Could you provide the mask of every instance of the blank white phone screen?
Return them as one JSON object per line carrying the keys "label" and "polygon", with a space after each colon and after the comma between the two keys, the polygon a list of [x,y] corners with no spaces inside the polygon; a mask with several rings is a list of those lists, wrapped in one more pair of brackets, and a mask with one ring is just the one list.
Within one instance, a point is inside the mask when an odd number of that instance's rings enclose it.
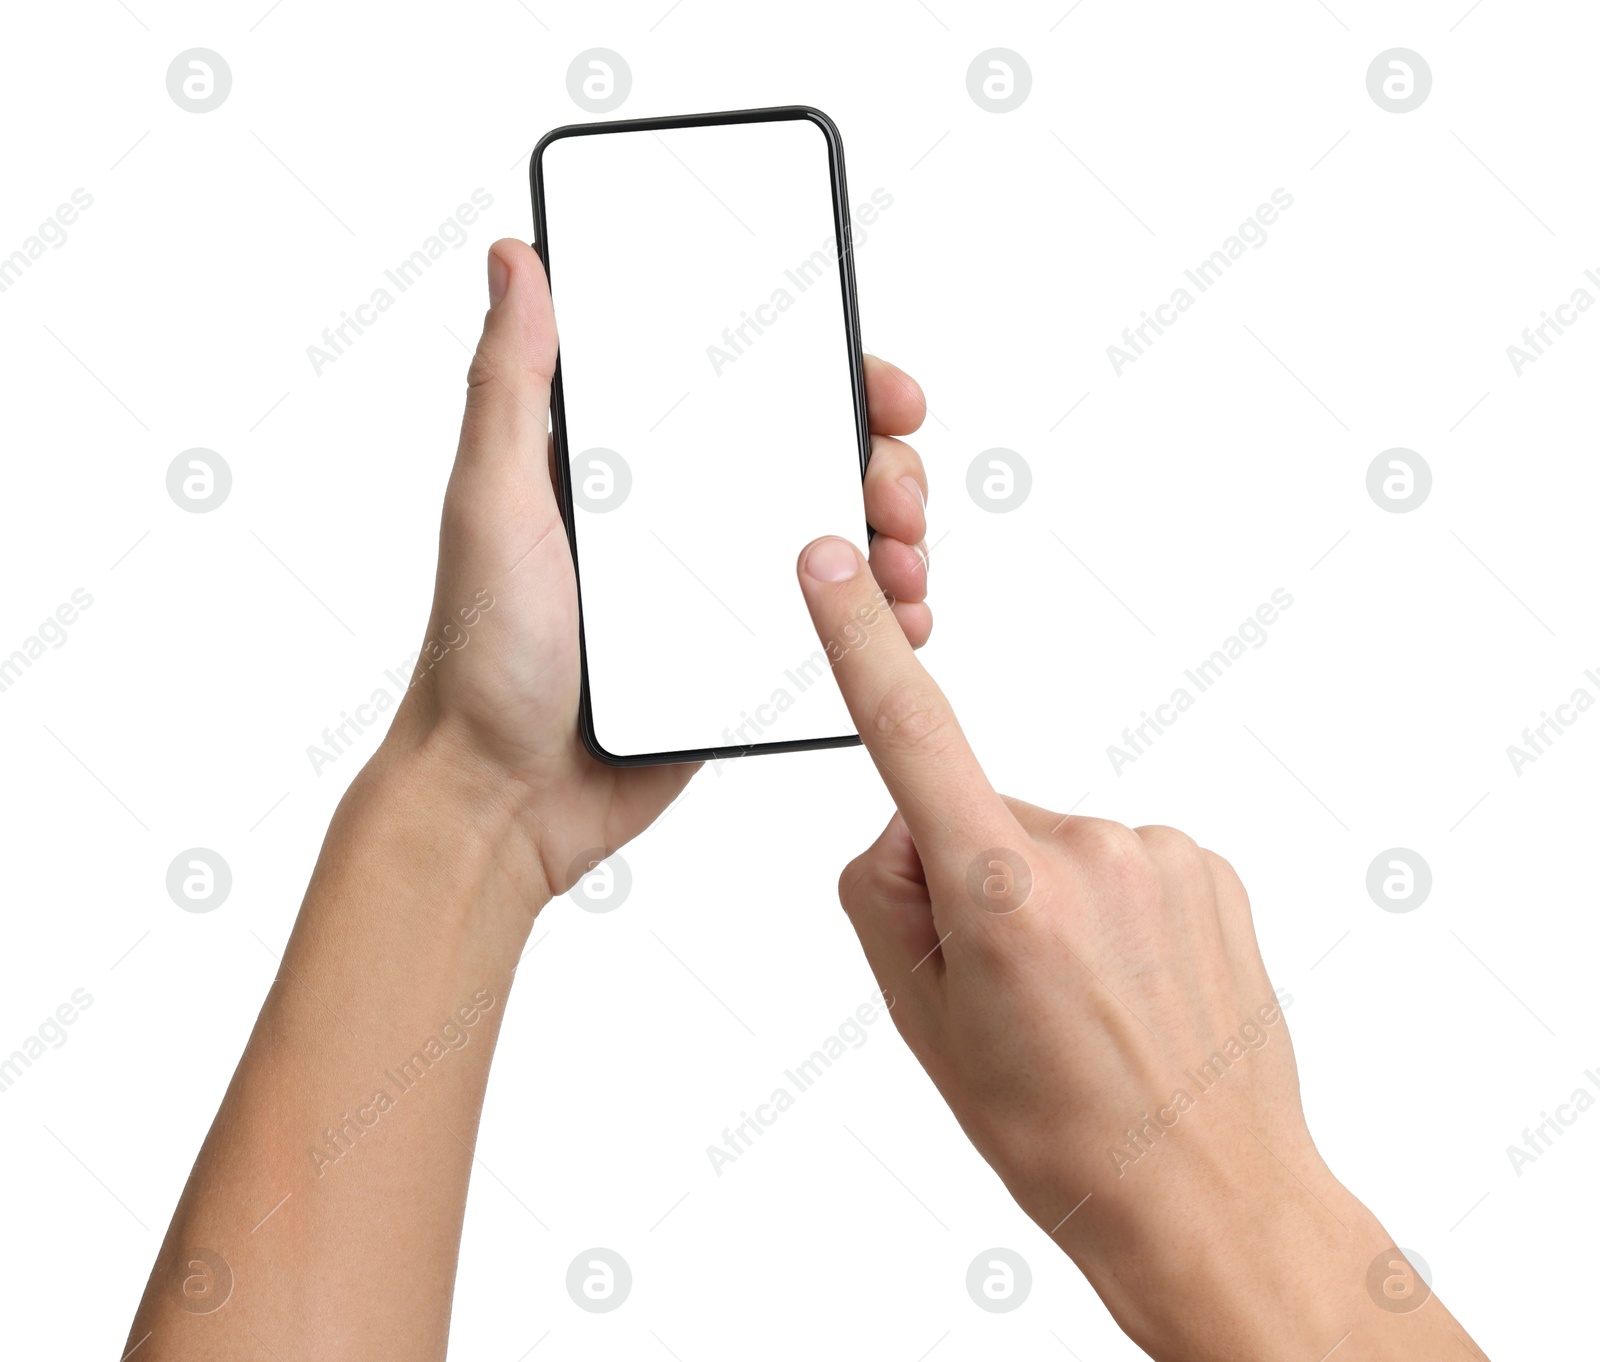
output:
{"label": "blank white phone screen", "polygon": [[619,758],[847,737],[855,733],[795,581],[795,562],[802,547],[820,534],[838,534],[866,547],[860,449],[827,136],[819,123],[800,119],[572,135],[549,142],[542,155],[546,250],[557,323],[592,723],[600,748]]}

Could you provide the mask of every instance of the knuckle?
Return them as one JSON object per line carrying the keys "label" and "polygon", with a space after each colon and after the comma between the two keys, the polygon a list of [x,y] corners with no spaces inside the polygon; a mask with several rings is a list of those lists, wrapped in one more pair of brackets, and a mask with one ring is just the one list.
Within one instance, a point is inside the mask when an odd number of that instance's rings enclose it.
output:
{"label": "knuckle", "polygon": [[1192,837],[1178,829],[1162,825],[1147,825],[1134,830],[1151,854],[1161,859],[1182,865],[1197,864],[1201,857],[1201,850]]}
{"label": "knuckle", "polygon": [[1091,869],[1092,873],[1102,880],[1131,891],[1141,891],[1156,881],[1155,864],[1150,849],[1141,835],[1125,825],[1109,820],[1085,819],[1069,823],[1068,830],[1074,851]]}
{"label": "knuckle", "polygon": [[866,647],[885,626],[885,622],[892,617],[893,599],[878,587],[871,599],[846,613],[830,632],[823,646],[823,651],[831,666],[837,667],[848,657]]}
{"label": "knuckle", "polygon": [[1236,869],[1227,859],[1208,849],[1201,849],[1200,854],[1209,874],[1220,906],[1240,908],[1247,919],[1250,914],[1250,906],[1248,893]]}
{"label": "knuckle", "polygon": [[487,341],[482,340],[470,359],[467,375],[467,386],[469,394],[480,393],[500,382],[498,375],[499,367],[494,358],[488,351]]}
{"label": "knuckle", "polygon": [[1069,826],[1083,854],[1093,860],[1116,864],[1141,862],[1145,857],[1144,843],[1131,828],[1111,820],[1097,819],[1086,819]]}
{"label": "knuckle", "polygon": [[838,896],[842,907],[849,913],[854,911],[865,899],[869,882],[872,877],[872,865],[869,853],[863,853],[847,863],[841,872],[838,883]]}
{"label": "knuckle", "polygon": [[929,684],[906,680],[897,682],[879,699],[873,723],[879,738],[886,744],[921,758],[936,757],[948,749],[954,737],[953,719],[941,696]]}

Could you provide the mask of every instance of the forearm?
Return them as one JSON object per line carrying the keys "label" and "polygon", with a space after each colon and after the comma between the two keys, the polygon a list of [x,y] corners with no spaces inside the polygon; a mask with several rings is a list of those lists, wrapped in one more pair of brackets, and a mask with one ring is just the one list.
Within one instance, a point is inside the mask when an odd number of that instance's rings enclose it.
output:
{"label": "forearm", "polygon": [[406,738],[407,715],[345,796],[335,816],[275,980],[179,1204],[128,1339],[130,1349],[151,1332],[145,1356],[179,1359],[255,1355],[263,1344],[282,1356],[436,1358],[444,1353],[466,1187],[491,1057],[516,963],[535,913],[547,897],[541,866],[505,800],[483,796],[475,772],[438,739]]}

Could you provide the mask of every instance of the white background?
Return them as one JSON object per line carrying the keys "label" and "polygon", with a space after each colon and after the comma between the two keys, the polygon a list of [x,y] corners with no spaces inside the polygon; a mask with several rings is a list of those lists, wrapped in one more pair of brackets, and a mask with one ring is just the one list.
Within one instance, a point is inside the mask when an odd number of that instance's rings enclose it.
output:
{"label": "white background", "polygon": [[568,445],[577,485],[618,488],[588,460],[626,460],[631,483],[620,503],[576,501],[576,538],[591,697],[598,741],[613,754],[632,756],[844,736],[855,732],[836,686],[803,684],[785,676],[821,650],[794,576],[798,550],[822,534],[835,532],[866,546],[858,432],[852,388],[827,139],[819,123],[795,120],[559,138],[543,155],[553,296],[558,310]]}
{"label": "white background", "polygon": [[[1590,153],[1598,24],[1588,6],[1291,0],[1233,5],[835,5],[488,3],[455,7],[165,4],[13,7],[0,63],[8,149],[0,250],[9,252],[80,185],[95,203],[0,301],[6,471],[0,652],[8,653],[80,586],[95,604],[0,700],[9,906],[0,963],[0,1053],[83,987],[95,1003],[0,1100],[0,1152],[8,1171],[1,1265],[13,1351],[115,1356],[175,1199],[271,978],[330,811],[379,733],[315,775],[305,749],[419,646],[488,242],[530,232],[525,156],[542,132],[578,117],[564,74],[580,50],[613,48],[634,72],[622,117],[803,101],[828,109],[844,130],[853,198],[883,186],[895,201],[857,248],[866,344],[917,374],[928,392],[936,670],[999,787],[1058,808],[1181,826],[1234,860],[1252,892],[1262,950],[1289,1009],[1312,1128],[1331,1166],[1432,1269],[1436,1287],[1491,1355],[1550,1356],[1591,1336],[1596,1112],[1516,1177],[1505,1151],[1597,1067],[1593,711],[1519,777],[1505,749],[1600,664],[1593,600],[1593,377],[1600,320],[1591,312],[1518,377],[1505,348],[1600,268],[1600,211]],[[863,753],[848,750],[727,763],[627,851],[633,894],[607,916],[555,902],[540,920],[505,1021],[468,1214],[454,1329],[458,1357],[533,1358],[802,1356],[1119,1359],[1135,1356],[1073,1268],[1009,1202],[884,1024],[718,1180],[703,1151],[868,995],[872,982],[834,898],[838,869],[877,833],[890,807]],[[1116,775],[1105,748],[1280,586],[1295,606],[1148,754]],[[1268,237],[1119,378],[1105,350],[1281,186],[1295,197]],[[480,187],[495,206],[338,361],[316,376],[305,350]],[[637,1283],[624,1309],[590,1317],[565,1295],[566,1264],[594,1243],[623,1252]],[[1034,1296],[1008,1316],[978,1311],[963,1288],[968,1263],[998,1244],[1033,1264]],[[235,888],[216,913],[180,913],[163,886],[167,863],[191,845],[226,856]],[[1363,884],[1373,856],[1396,845],[1426,856],[1435,888],[1415,913],[1380,912]],[[219,511],[187,515],[165,493],[166,466],[192,445],[220,451],[235,481]],[[225,54],[235,86],[215,113],[182,112],[164,87],[171,58],[194,45]],[[1389,515],[1366,494],[1368,463],[1394,445],[1422,452],[1435,484],[1419,511]],[[1027,458],[1035,490],[1012,514],[985,513],[964,491],[970,460],[997,445]],[[1373,56],[1397,45],[1425,54],[1435,85],[1415,113],[1385,113],[1365,89]],[[968,64],[996,45],[1024,55],[1034,88],[1014,113],[988,113],[966,94]]]}

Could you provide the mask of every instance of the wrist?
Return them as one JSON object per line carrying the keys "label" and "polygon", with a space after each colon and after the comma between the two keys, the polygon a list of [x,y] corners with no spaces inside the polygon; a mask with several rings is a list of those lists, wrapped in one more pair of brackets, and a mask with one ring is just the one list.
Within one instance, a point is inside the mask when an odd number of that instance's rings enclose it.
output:
{"label": "wrist", "polygon": [[1259,1161],[1240,1152],[1240,1169],[1207,1171],[1215,1185],[1175,1203],[1159,1224],[1127,1224],[1095,1262],[1080,1263],[1125,1332],[1158,1362],[1262,1362],[1287,1356],[1323,1357],[1343,1340],[1351,1360],[1401,1358],[1396,1320],[1369,1294],[1368,1270],[1376,1257],[1393,1249],[1393,1242],[1370,1211],[1315,1157],[1290,1159],[1294,1172],[1265,1154]]}
{"label": "wrist", "polygon": [[[1230,1362],[1256,1362],[1287,1355],[1323,1358],[1349,1330],[1349,1320],[1359,1303],[1352,1292],[1359,1288],[1352,1237],[1332,1221],[1310,1234],[1306,1218],[1275,1197],[1208,1233],[1199,1244],[1169,1256],[1166,1271],[1182,1277],[1185,1286],[1153,1307],[1142,1301],[1136,1339],[1160,1362],[1226,1358]],[[1353,1226],[1355,1208],[1352,1203],[1330,1206],[1331,1212]]]}
{"label": "wrist", "polygon": [[520,925],[524,934],[553,892],[537,832],[539,825],[523,787],[476,752],[468,736],[445,716],[421,714],[403,705],[382,744],[350,789],[363,805],[379,805],[415,851],[447,860],[462,885],[477,884],[477,894],[490,900],[485,904],[462,904],[470,918],[485,908]]}

